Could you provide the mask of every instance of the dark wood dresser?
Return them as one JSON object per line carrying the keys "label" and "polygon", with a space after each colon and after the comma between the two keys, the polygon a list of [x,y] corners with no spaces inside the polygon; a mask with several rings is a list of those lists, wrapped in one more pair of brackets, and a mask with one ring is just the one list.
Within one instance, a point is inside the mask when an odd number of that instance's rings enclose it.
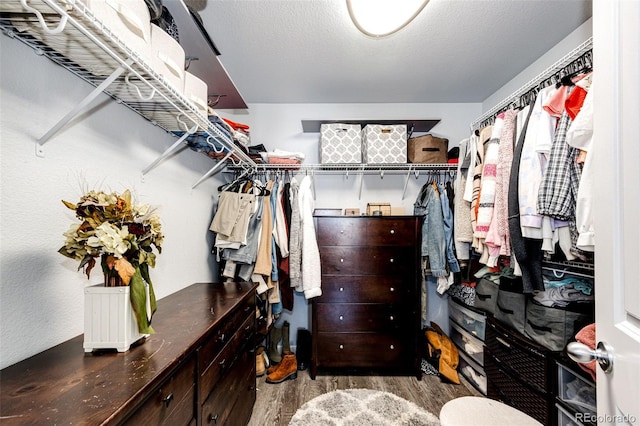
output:
{"label": "dark wood dresser", "polygon": [[310,373],[312,378],[316,377],[319,368],[359,368],[381,370],[388,374],[414,374],[421,379],[420,358],[418,345],[420,330],[420,264],[421,218],[413,216],[316,216],[315,221],[322,271],[322,296],[312,300],[312,359]]}
{"label": "dark wood dresser", "polygon": [[248,423],[256,397],[255,354],[253,348],[255,328],[255,285],[248,283],[197,283],[158,301],[158,310],[152,322],[157,332],[125,353],[109,352],[83,353],[82,335],[0,371],[0,416],[3,424],[126,424],[173,425],[220,424],[239,425]]}

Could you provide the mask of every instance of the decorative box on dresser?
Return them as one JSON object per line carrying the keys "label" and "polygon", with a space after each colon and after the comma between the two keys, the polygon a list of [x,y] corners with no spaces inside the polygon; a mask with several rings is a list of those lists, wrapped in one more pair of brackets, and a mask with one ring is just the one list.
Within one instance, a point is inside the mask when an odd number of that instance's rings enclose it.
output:
{"label": "decorative box on dresser", "polygon": [[361,368],[384,371],[389,374],[414,374],[421,379],[420,360],[418,342],[420,331],[420,273],[421,218],[414,216],[315,216],[315,223],[317,240],[320,252],[322,275],[322,296],[312,300],[312,359],[310,371],[311,377],[315,378],[319,368]]}
{"label": "decorative box on dresser", "polygon": [[82,347],[82,335],[0,371],[0,405],[3,424],[120,424],[179,425],[220,424],[239,425],[248,423],[256,397],[254,340],[255,326],[255,283],[200,283],[192,285],[158,301],[158,310],[153,319],[153,325],[157,332],[125,353],[106,351],[85,354]]}

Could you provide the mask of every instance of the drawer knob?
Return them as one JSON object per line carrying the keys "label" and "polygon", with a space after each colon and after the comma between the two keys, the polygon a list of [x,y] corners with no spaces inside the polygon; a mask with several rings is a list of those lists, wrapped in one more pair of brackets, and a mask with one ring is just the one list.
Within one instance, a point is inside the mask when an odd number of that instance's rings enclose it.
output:
{"label": "drawer knob", "polygon": [[392,257],[390,260],[390,263],[394,263],[394,259]]}
{"label": "drawer knob", "polygon": [[210,423],[217,424],[217,421],[219,417],[219,414],[215,414],[215,415],[210,414],[208,418],[208,422]]}
{"label": "drawer knob", "polygon": [[395,349],[394,345],[390,345],[390,349],[392,350]]}
{"label": "drawer knob", "polygon": [[394,320],[394,316],[392,315],[389,317],[392,322]]}
{"label": "drawer knob", "polygon": [[390,292],[394,292],[395,291],[394,287],[390,287]]}
{"label": "drawer knob", "polygon": [[391,229],[390,232],[390,234],[395,234],[395,230]]}
{"label": "drawer knob", "polygon": [[340,292],[343,292],[344,290],[343,286],[342,288],[341,286],[339,289]]}
{"label": "drawer knob", "polygon": [[341,229],[340,232],[342,234],[344,234],[344,229]]}
{"label": "drawer knob", "polygon": [[341,257],[340,262],[343,263],[344,261],[343,257],[342,259]]}
{"label": "drawer knob", "polygon": [[341,343],[339,346],[339,350],[340,348],[341,350],[345,348],[344,347]]}
{"label": "drawer knob", "polygon": [[340,322],[341,321],[345,318],[341,315],[339,317]]}
{"label": "drawer knob", "polygon": [[165,403],[165,407],[169,407],[174,397],[173,393],[169,393],[169,394],[161,400]]}

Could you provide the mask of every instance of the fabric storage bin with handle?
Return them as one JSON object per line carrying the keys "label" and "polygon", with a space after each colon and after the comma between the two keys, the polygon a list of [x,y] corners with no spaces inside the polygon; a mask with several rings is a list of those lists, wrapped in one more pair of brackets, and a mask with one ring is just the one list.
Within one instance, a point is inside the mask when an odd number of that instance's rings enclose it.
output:
{"label": "fabric storage bin with handle", "polygon": [[325,164],[356,163],[362,163],[362,132],[360,124],[328,123],[322,123],[320,130],[320,163]]}
{"label": "fabric storage bin with handle", "polygon": [[520,333],[524,334],[525,321],[526,317],[526,307],[527,295],[522,292],[522,281],[520,277],[512,278],[501,276],[499,289],[497,294],[495,311],[494,316],[498,321]]}
{"label": "fabric storage bin with handle", "polygon": [[[594,321],[592,312],[583,312],[573,311],[568,308],[561,308],[544,306],[532,300],[528,300],[526,307],[526,323],[524,329],[524,334],[535,342],[553,351],[562,351],[568,343],[582,327],[586,326]],[[590,304],[591,310],[594,305]]]}
{"label": "fabric storage bin with handle", "polygon": [[429,134],[425,135],[409,138],[407,144],[407,152],[408,162],[413,163],[436,164],[444,164],[448,162],[448,139],[436,137]]}
{"label": "fabric storage bin with handle", "polygon": [[184,96],[196,106],[198,110],[202,115],[207,116],[208,98],[208,87],[206,83],[191,73],[185,71]]}
{"label": "fabric storage bin with handle", "polygon": [[185,54],[183,49],[179,43],[167,33],[155,24],[151,24],[151,42],[149,64],[153,70],[163,78],[165,82],[171,86],[176,90],[178,94],[182,94],[184,90],[185,72]]}
{"label": "fabric storage bin with handle", "polygon": [[499,285],[487,278],[481,278],[477,283],[475,288],[476,294],[474,305],[475,308],[482,310],[490,314],[495,315]]}
{"label": "fabric storage bin with handle", "polygon": [[364,161],[369,164],[394,164],[407,162],[407,125],[391,125],[369,124],[364,127],[363,134],[363,152]]}

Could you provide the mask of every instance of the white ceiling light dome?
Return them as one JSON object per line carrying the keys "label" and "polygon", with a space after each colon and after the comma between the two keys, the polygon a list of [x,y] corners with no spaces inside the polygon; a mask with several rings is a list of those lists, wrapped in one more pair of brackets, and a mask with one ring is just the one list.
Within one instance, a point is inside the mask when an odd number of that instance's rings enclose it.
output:
{"label": "white ceiling light dome", "polygon": [[395,33],[409,24],[422,11],[430,0],[346,0],[348,10],[351,18],[356,27],[363,33],[368,36],[375,37],[384,37]]}

